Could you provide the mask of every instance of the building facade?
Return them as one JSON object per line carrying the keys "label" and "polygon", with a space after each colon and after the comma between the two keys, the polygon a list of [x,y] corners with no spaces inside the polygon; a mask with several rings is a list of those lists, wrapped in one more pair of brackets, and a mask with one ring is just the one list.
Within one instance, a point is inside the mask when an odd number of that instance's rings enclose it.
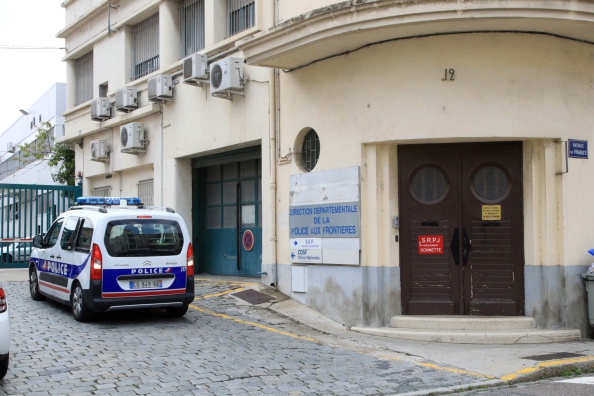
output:
{"label": "building facade", "polygon": [[541,328],[578,328],[588,336],[585,288],[580,276],[590,265],[592,207],[588,204],[594,170],[588,159],[588,141],[594,121],[590,108],[594,104],[593,47],[594,6],[589,1],[410,1],[402,0],[314,1],[248,0],[88,1],[66,0],[66,27],[59,33],[67,46],[68,82],[65,141],[73,143],[85,194],[141,195],[147,203],[173,207],[189,221],[199,269],[212,274],[253,276],[344,325],[386,326],[394,315],[531,316]]}
{"label": "building facade", "polygon": [[[64,132],[64,120],[62,114],[66,108],[66,83],[56,83],[51,87],[27,109],[20,109],[21,115],[9,128],[0,135],[0,184],[2,184],[2,193],[0,197],[0,222],[3,226],[0,230],[0,238],[29,238],[45,229],[51,222],[51,216],[46,216],[60,199],[58,193],[51,189],[58,184],[53,181],[52,176],[57,168],[49,166],[47,158],[41,159],[25,155],[21,149],[23,145],[37,141],[40,129],[49,128],[50,146],[53,146],[55,139],[63,138]],[[7,260],[1,259],[0,266],[5,265]]]}
{"label": "building facade", "polygon": [[56,83],[28,108],[21,110],[21,116],[5,131],[0,136],[0,183],[17,184],[54,184],[51,177],[52,169],[42,160],[32,160],[23,157],[20,149],[20,145],[33,142],[37,137],[38,130],[47,122],[52,130],[51,134],[53,139],[62,138],[64,134],[64,120],[62,114],[66,108],[66,83]]}

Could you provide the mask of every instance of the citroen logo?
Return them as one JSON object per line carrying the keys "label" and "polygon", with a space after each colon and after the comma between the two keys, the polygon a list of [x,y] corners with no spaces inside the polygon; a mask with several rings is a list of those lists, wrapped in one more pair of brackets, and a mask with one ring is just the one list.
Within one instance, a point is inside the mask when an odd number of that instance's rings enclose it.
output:
{"label": "citroen logo", "polygon": [[152,266],[152,264],[150,260],[145,260],[143,263],[144,266]]}

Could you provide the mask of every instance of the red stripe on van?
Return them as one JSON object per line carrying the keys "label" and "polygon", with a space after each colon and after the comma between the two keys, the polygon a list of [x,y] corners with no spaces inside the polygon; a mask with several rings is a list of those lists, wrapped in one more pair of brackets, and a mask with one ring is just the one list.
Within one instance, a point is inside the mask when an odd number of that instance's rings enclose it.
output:
{"label": "red stripe on van", "polygon": [[163,295],[182,294],[186,292],[186,289],[173,289],[171,290],[152,290],[132,292],[106,292],[102,293],[102,297],[105,298],[132,297],[154,296]]}
{"label": "red stripe on van", "polygon": [[42,281],[39,281],[39,284],[52,289],[65,293],[69,294],[69,290],[55,285],[53,284]]}

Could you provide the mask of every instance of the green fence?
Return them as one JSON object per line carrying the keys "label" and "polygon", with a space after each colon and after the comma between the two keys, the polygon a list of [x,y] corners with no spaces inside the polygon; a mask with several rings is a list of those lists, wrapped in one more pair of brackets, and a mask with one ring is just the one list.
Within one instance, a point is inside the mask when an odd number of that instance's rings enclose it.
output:
{"label": "green fence", "polygon": [[43,234],[57,217],[75,203],[82,191],[81,187],[73,186],[41,185],[0,184],[0,222],[2,226],[0,230],[0,268],[26,268],[32,247],[31,240],[35,235]]}

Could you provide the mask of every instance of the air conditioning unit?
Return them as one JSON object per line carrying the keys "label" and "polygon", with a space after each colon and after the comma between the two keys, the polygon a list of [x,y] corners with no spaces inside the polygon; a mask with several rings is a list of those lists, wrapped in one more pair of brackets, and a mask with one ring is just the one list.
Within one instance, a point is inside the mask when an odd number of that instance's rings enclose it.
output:
{"label": "air conditioning unit", "polygon": [[242,82],[243,74],[243,61],[241,58],[233,57],[229,57],[210,64],[210,92],[213,96],[229,98],[231,93],[236,94],[243,95],[243,86]]}
{"label": "air conditioning unit", "polygon": [[15,146],[13,142],[9,142],[7,145],[7,152],[12,153],[16,152],[15,151]]}
{"label": "air conditioning unit", "polygon": [[95,121],[104,121],[112,117],[111,110],[111,104],[108,97],[101,97],[94,99],[91,103],[91,119]]}
{"label": "air conditioning unit", "polygon": [[160,102],[166,100],[173,100],[173,80],[172,75],[168,74],[161,74],[148,79],[148,99],[151,101],[155,101]]}
{"label": "air conditioning unit", "polygon": [[201,86],[205,83],[209,83],[209,71],[207,61],[207,55],[201,54],[194,54],[189,57],[184,59],[183,66],[183,83]]}
{"label": "air conditioning unit", "polygon": [[145,152],[144,129],[143,123],[133,122],[128,124],[127,124],[120,127],[120,138],[122,147],[121,152],[126,153],[130,153]]}
{"label": "air conditioning unit", "polygon": [[129,112],[134,110],[138,108],[138,93],[137,88],[133,87],[124,87],[116,92],[115,101],[115,106],[116,110],[124,112]]}
{"label": "air conditioning unit", "polygon": [[107,145],[107,140],[92,140],[91,143],[91,160],[100,162],[104,162],[109,160],[108,150]]}

